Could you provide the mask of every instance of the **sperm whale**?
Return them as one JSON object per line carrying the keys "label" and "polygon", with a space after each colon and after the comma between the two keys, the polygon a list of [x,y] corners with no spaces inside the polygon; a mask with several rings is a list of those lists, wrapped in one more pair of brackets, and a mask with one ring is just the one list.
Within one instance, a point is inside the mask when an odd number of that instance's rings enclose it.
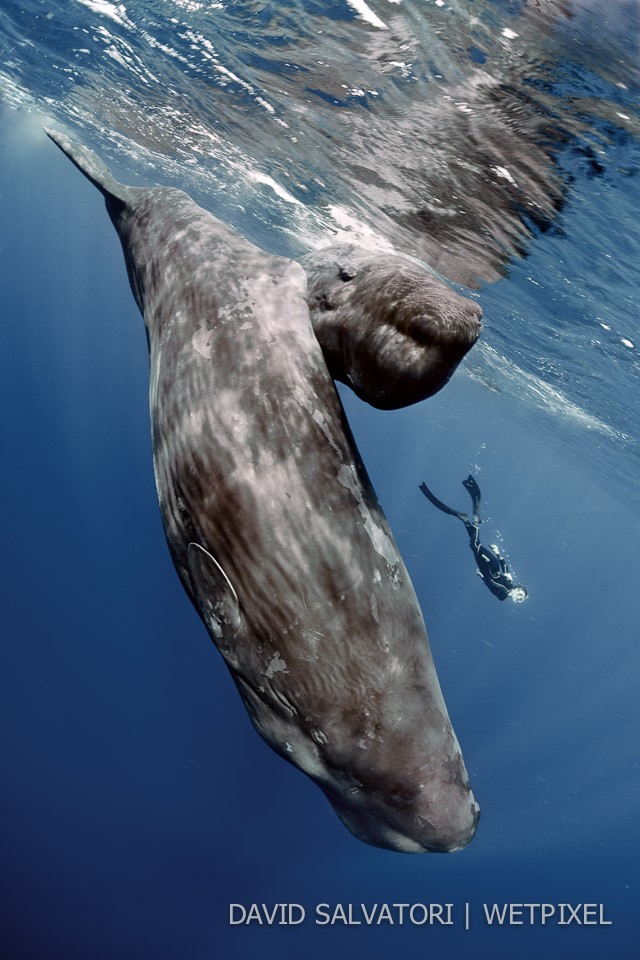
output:
{"label": "sperm whale", "polygon": [[229,669],[255,728],[272,748],[315,780],[351,833],[363,841],[403,852],[450,851],[464,847],[475,834],[479,813],[440,688],[419,604],[404,564],[360,458],[310,320],[304,268],[293,261],[260,250],[176,189],[128,187],[117,182],[98,157],[59,131],[47,133],[105,197],[107,210],[121,241],[132,290],[143,315],[149,342],[152,445],[157,491],[169,549],[180,578]]}

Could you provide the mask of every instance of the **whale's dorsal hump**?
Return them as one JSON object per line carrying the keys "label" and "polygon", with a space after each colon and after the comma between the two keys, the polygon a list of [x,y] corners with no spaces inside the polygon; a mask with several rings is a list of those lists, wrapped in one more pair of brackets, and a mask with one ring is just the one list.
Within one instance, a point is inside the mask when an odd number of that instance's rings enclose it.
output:
{"label": "whale's dorsal hump", "polygon": [[231,663],[235,662],[234,642],[240,630],[242,620],[238,598],[234,588],[221,566],[207,550],[198,544],[191,542],[188,547],[188,567],[197,606],[214,642],[227,661]]}

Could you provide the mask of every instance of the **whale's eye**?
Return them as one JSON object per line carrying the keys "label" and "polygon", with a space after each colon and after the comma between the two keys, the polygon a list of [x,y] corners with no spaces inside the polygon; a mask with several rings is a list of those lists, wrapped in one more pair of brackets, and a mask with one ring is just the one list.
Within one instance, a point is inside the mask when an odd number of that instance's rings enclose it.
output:
{"label": "whale's eye", "polygon": [[339,275],[340,279],[346,282],[352,280],[355,275],[344,268],[340,268]]}

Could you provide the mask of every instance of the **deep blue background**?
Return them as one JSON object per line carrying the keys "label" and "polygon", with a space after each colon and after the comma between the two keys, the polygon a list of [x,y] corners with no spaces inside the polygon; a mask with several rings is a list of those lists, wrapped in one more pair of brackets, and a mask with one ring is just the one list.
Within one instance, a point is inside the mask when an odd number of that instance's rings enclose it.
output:
{"label": "deep blue background", "polygon": [[[455,855],[413,857],[371,849],[349,836],[312,783],[272,754],[252,730],[227,671],[177,582],[165,545],[156,504],[148,438],[146,345],[143,326],[129,291],[119,245],[97,193],[30,121],[3,114],[0,153],[2,306],[0,395],[2,547],[1,779],[1,955],[11,960],[133,958],[204,960],[215,957],[334,956],[481,958],[636,957],[637,946],[638,754],[637,637],[640,521],[623,482],[616,483],[604,466],[601,439],[508,393],[489,390],[462,371],[438,397],[408,411],[383,415],[344,395],[359,445],[411,571],[421,600],[442,685],[483,814],[479,832],[468,850]],[[299,901],[312,912],[316,902],[454,902],[458,921],[452,928],[228,927],[228,903]],[[488,542],[497,531],[531,597],[523,606],[497,602],[478,580],[461,524],[436,512],[416,489],[424,478],[444,500],[465,507],[462,480],[473,469],[482,485]],[[612,927],[487,928],[481,921],[482,902],[603,902]],[[473,929],[463,930],[462,905],[471,902]],[[503,284],[503,296],[517,297],[517,277]]]}

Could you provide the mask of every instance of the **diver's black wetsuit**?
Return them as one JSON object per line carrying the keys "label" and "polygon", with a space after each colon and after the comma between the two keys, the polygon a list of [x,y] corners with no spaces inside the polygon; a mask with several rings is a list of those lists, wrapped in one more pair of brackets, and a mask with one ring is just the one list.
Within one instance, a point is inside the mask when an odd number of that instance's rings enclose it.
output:
{"label": "diver's black wetsuit", "polygon": [[443,512],[456,517],[463,522],[469,537],[470,546],[475,558],[479,574],[491,592],[500,600],[505,600],[514,586],[513,578],[507,562],[497,549],[488,548],[482,545],[479,538],[480,514],[480,502],[481,496],[480,489],[473,476],[469,475],[463,484],[471,496],[473,509],[473,523],[466,513],[455,511],[433,495],[424,482],[420,485],[420,489],[430,502]]}

